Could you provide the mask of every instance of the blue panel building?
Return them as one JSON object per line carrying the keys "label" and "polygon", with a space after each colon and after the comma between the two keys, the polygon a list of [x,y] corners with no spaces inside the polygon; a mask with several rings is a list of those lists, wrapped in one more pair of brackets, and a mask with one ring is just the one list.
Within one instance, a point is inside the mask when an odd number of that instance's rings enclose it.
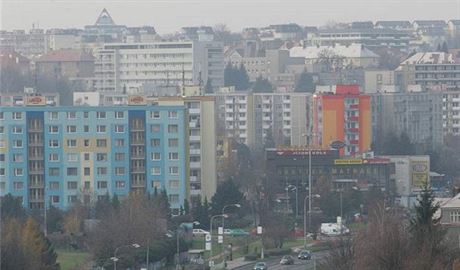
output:
{"label": "blue panel building", "polygon": [[31,209],[42,209],[46,204],[65,209],[78,200],[87,203],[93,203],[107,195],[123,197],[131,193],[151,193],[165,189],[168,195],[173,213],[177,213],[181,205],[188,196],[188,135],[185,106],[151,106],[80,107],[0,107],[0,196],[10,193],[15,196],[22,198],[24,206]]}

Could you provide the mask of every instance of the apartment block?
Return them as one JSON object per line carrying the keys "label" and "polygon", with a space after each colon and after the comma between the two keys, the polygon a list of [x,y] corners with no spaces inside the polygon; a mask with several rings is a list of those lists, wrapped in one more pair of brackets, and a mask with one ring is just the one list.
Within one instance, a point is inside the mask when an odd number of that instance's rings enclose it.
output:
{"label": "apartment block", "polygon": [[88,203],[93,203],[108,194],[123,197],[131,193],[153,193],[156,189],[160,190],[166,189],[173,213],[177,213],[187,195],[188,167],[186,111],[184,106],[141,106],[93,107],[53,107],[39,106],[17,107],[2,107],[0,114],[0,195],[11,194],[22,199],[24,206],[30,209],[42,209],[51,205],[65,210],[74,202],[78,200]]}
{"label": "apartment block", "polygon": [[325,93],[321,93],[313,96],[312,113],[312,136],[314,144],[326,148],[333,142],[338,140],[344,142],[345,146],[341,151],[341,155],[355,155],[370,150],[371,142],[371,104],[369,95],[360,94],[358,85],[337,85],[335,92]]}
{"label": "apartment block", "polygon": [[174,42],[136,43],[114,43],[106,44],[100,49],[96,51],[94,90],[108,92],[148,92],[153,90],[157,87],[184,85],[205,85],[210,80],[214,89],[223,86],[223,75],[224,71],[223,56],[223,46],[221,42],[207,41],[178,41]]}
{"label": "apartment block", "polygon": [[460,91],[444,91],[442,94],[442,111],[443,133],[444,136],[449,135],[453,135],[457,136],[460,135]]}

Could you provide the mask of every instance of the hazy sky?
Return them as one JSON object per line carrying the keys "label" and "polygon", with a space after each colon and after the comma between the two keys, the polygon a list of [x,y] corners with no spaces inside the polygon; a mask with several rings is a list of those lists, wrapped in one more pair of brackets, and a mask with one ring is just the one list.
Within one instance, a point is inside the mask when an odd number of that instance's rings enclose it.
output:
{"label": "hazy sky", "polygon": [[30,29],[34,23],[42,28],[57,28],[74,27],[81,28],[85,25],[93,24],[103,8],[107,8],[116,23],[130,26],[153,25],[159,33],[167,33],[179,30],[181,26],[227,24],[232,30],[239,31],[244,27],[253,26],[262,26],[270,24],[295,22],[302,25],[321,25],[330,21],[345,22],[360,20],[403,20],[426,19],[460,19],[460,0],[313,0],[163,0],[0,0],[0,28],[8,30],[15,29]]}

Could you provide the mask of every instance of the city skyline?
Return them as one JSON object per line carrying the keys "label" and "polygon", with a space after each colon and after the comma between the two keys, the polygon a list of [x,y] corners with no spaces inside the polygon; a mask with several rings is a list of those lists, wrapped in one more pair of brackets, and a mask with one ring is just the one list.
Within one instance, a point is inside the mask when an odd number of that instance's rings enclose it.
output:
{"label": "city skyline", "polygon": [[[217,1],[201,0],[184,1],[182,0],[132,1],[128,3],[121,1],[76,1],[68,0],[54,1],[2,0],[1,5],[1,12],[2,16],[0,28],[4,30],[40,28],[82,28],[86,25],[92,25],[103,8],[107,9],[117,24],[132,26],[150,25],[155,27],[158,33],[163,34],[174,32],[185,26],[196,25],[208,25],[225,24],[233,31],[240,31],[245,27],[259,27],[270,24],[295,23],[302,25],[322,25],[332,22],[345,22],[371,20],[401,20],[434,19],[448,20],[460,18],[460,1],[441,1],[413,0],[401,2],[392,0],[383,2],[379,0],[364,1],[360,0],[347,1],[327,0],[320,3],[303,3],[297,0],[279,1],[266,1],[262,2],[258,0],[248,1],[236,1],[221,0]],[[363,5],[367,6],[365,14],[355,14],[356,8]],[[173,11],[174,16],[165,16]],[[298,11],[304,9],[305,13]]]}

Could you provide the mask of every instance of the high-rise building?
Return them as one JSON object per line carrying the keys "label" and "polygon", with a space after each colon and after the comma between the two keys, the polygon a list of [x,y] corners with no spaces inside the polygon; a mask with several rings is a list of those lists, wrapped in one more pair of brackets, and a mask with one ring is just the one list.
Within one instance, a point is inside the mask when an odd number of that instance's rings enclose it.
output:
{"label": "high-rise building", "polygon": [[185,106],[142,106],[142,99],[131,100],[132,105],[136,104],[141,106],[89,107],[2,107],[0,114],[0,196],[9,193],[22,199],[24,206],[31,209],[39,209],[51,205],[65,210],[74,202],[79,200],[85,203],[91,203],[107,195],[125,197],[129,192],[140,193],[154,193],[155,189],[159,191],[166,190],[173,213],[177,213],[187,196],[188,166],[186,111]]}
{"label": "high-rise building", "polygon": [[312,113],[312,134],[313,144],[324,147],[328,147],[333,141],[340,141],[345,143],[345,147],[341,150],[341,154],[349,155],[353,155],[370,150],[371,142],[371,105],[370,96],[359,93],[359,86],[355,85],[337,85],[335,92],[325,93],[321,93],[313,96]]}
{"label": "high-rise building", "polygon": [[147,93],[158,87],[193,85],[200,85],[204,87],[209,80],[214,89],[223,86],[224,80],[223,47],[222,43],[213,41],[176,41],[174,42],[136,43],[120,43],[106,44],[100,49],[96,51],[94,90],[106,92],[143,92]]}

